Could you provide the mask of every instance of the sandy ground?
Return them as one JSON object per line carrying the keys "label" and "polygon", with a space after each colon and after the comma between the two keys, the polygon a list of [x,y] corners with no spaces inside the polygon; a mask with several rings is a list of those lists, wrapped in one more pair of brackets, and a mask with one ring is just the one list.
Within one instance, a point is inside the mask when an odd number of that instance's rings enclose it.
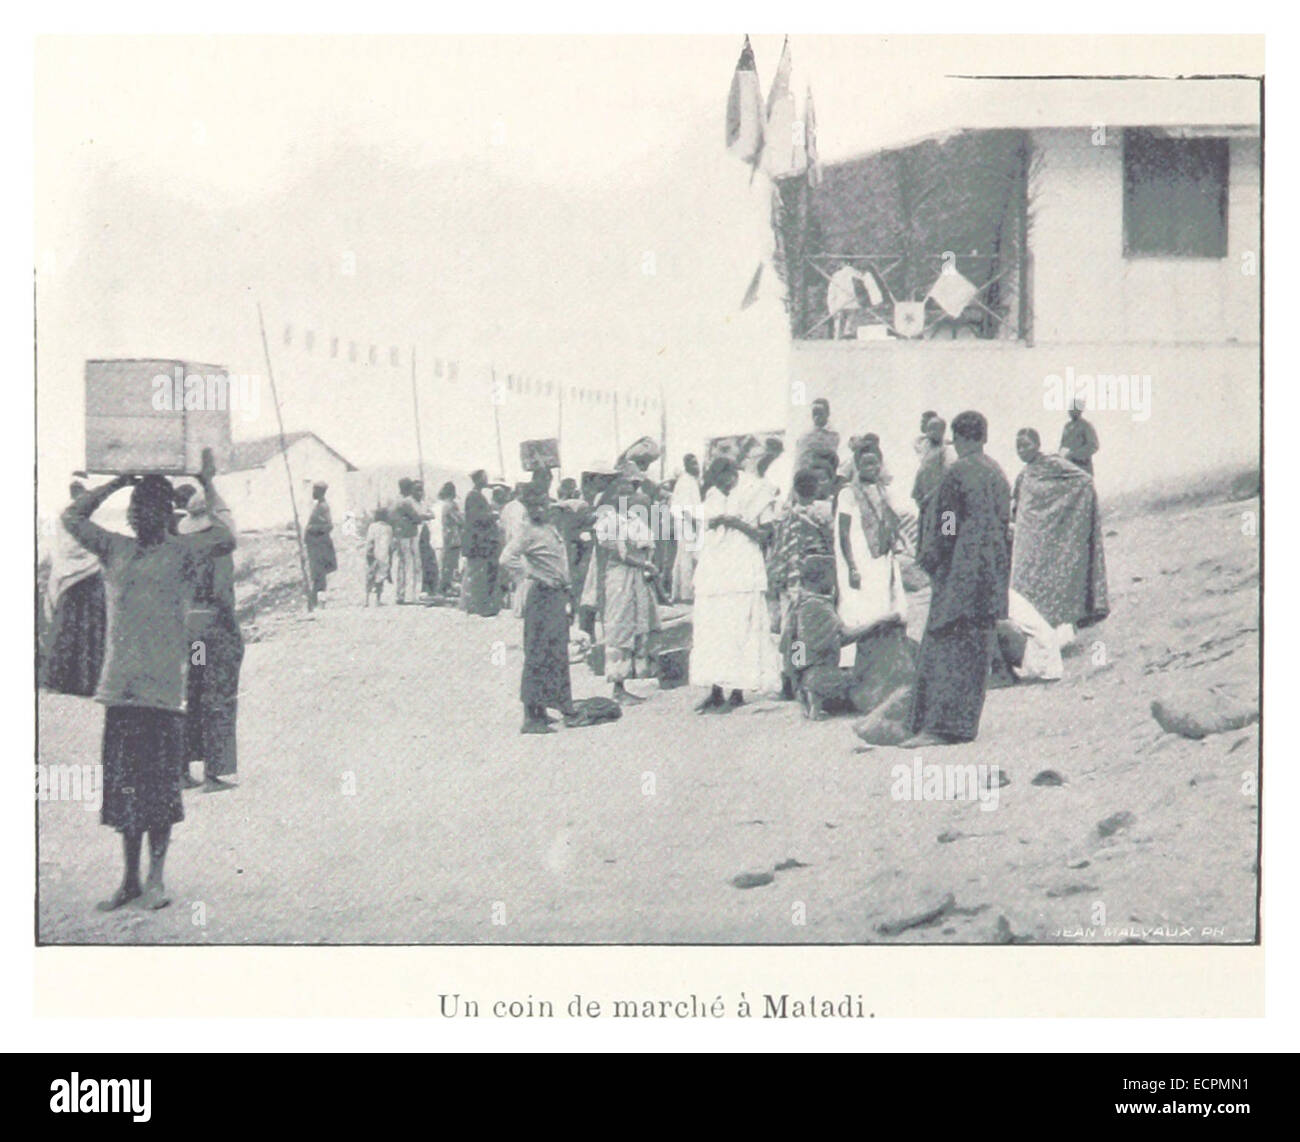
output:
{"label": "sandy ground", "polygon": [[[247,649],[241,694],[239,790],[217,795],[189,793],[167,868],[174,905],[159,913],[94,911],[120,875],[120,839],[80,803],[40,803],[39,936],[43,942],[273,943],[412,942],[1246,942],[1256,937],[1258,726],[1194,741],[1163,734],[1148,712],[1152,698],[1217,684],[1254,699],[1258,685],[1258,539],[1242,527],[1250,500],[1121,520],[1107,526],[1112,615],[1068,660],[1065,681],[990,692],[978,743],[923,753],[921,764],[998,764],[1010,778],[992,812],[971,801],[894,799],[894,765],[913,765],[915,754],[860,745],[847,719],[809,725],[791,704],[761,701],[723,718],[691,715],[696,690],[658,691],[618,723],[538,737],[518,735],[519,622],[506,614],[490,621],[439,608],[361,609],[358,586],[314,618],[283,622]],[[97,762],[103,712],[93,701],[40,695],[40,762],[83,765]],[[789,862],[768,884],[739,889],[732,879]],[[578,697],[608,691],[584,666],[573,671]],[[335,584],[361,581],[350,551]],[[1065,779],[1058,787],[1031,784],[1047,768]],[[943,914],[899,932],[900,924],[935,911]],[[1113,832],[1098,823],[1129,813]]]}

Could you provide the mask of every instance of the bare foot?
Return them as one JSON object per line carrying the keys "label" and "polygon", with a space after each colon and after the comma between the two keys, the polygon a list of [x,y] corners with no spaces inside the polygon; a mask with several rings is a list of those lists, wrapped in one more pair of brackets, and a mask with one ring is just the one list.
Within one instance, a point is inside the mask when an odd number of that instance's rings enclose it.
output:
{"label": "bare foot", "polygon": [[715,688],[709,695],[694,707],[695,712],[699,714],[706,714],[718,711],[722,708],[724,700],[720,690]]}
{"label": "bare foot", "polygon": [[947,739],[928,732],[924,732],[915,735],[899,743],[899,748],[908,749],[913,749],[943,746],[951,744]]}
{"label": "bare foot", "polygon": [[524,722],[521,728],[521,734],[549,734],[555,732],[554,728],[546,722],[534,720],[529,720]]}
{"label": "bare foot", "polygon": [[169,906],[171,901],[161,884],[148,884],[140,898],[141,907],[150,910],[158,910]]}
{"label": "bare foot", "polygon": [[805,719],[811,721],[823,721],[828,720],[829,716],[819,701],[812,698],[807,691],[801,691],[802,714]]}
{"label": "bare foot", "polygon": [[113,912],[142,895],[140,886],[129,887],[124,885],[118,888],[111,897],[96,904],[97,911],[106,912]]}
{"label": "bare foot", "polygon": [[203,793],[217,793],[232,790],[238,787],[234,784],[216,777],[207,777],[203,783]]}

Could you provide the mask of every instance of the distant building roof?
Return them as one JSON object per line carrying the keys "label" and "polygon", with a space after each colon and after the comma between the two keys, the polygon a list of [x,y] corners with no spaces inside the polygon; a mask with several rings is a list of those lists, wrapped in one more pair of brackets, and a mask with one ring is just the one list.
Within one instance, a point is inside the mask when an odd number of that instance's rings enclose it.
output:
{"label": "distant building roof", "polygon": [[[277,434],[233,443],[226,471],[233,472],[261,468],[280,453],[281,438]],[[295,431],[284,434],[285,447],[289,447],[307,437],[313,438],[345,465],[348,471],[357,471],[355,466],[311,431]]]}
{"label": "distant building roof", "polygon": [[[931,102],[919,116],[910,116],[902,133],[873,130],[880,142],[857,149],[850,144],[823,160],[826,166],[843,165],[880,152],[894,150],[972,130],[1041,129],[1064,128],[1183,127],[1209,129],[1205,133],[1258,134],[1260,127],[1260,82],[1251,78],[1022,78],[950,76],[937,85]],[[834,126],[819,122],[820,130],[831,136]],[[844,133],[852,133],[852,125],[845,126]]]}

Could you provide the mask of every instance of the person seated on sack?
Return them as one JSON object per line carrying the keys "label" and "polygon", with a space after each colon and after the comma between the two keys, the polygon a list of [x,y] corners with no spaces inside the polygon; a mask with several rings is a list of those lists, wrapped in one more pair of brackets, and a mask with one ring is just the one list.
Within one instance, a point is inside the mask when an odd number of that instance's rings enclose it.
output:
{"label": "person seated on sack", "polygon": [[832,556],[808,556],[801,563],[799,600],[793,609],[789,623],[788,660],[795,674],[795,688],[806,718],[816,721],[823,720],[834,712],[847,712],[854,708],[850,695],[855,683],[853,671],[839,667],[841,648],[858,640],[870,631],[875,623],[849,628],[840,619],[835,606],[835,568]]}

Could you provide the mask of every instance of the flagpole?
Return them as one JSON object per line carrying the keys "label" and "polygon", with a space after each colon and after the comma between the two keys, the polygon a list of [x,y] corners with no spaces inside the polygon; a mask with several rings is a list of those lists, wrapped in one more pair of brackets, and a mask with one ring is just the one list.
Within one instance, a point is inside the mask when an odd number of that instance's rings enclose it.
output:
{"label": "flagpole", "polygon": [[297,505],[292,474],[288,456],[281,408],[271,362],[262,309],[259,299],[256,305],[270,388],[277,419],[279,445],[288,484],[301,572],[306,592],[308,612],[314,611],[316,596],[308,570],[303,537]]}
{"label": "flagpole", "polygon": [[424,480],[424,472],[418,392],[416,377],[416,347],[413,343],[411,350],[411,381],[418,463],[419,478],[422,485]]}
{"label": "flagpole", "polygon": [[666,406],[662,377],[659,382],[659,400],[661,416],[660,451],[660,482],[662,483],[665,477],[665,471],[667,444],[667,429]]}
{"label": "flagpole", "polygon": [[500,478],[506,480],[499,411],[500,404],[497,399],[495,368],[494,364],[490,366],[492,382],[490,393],[493,409]]}

